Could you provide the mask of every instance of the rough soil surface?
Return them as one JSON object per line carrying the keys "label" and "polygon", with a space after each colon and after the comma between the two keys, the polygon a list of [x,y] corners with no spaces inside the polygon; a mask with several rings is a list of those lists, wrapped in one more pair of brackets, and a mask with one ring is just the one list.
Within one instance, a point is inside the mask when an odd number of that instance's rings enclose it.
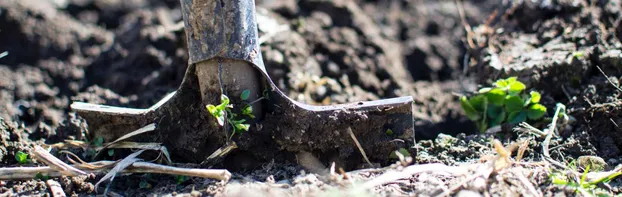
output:
{"label": "rough soil surface", "polygon": [[[133,196],[173,195],[210,196],[340,195],[361,196],[368,194],[387,196],[485,195],[498,196],[580,196],[573,188],[552,184],[550,177],[552,166],[542,159],[543,138],[523,131],[515,132],[509,124],[498,135],[477,134],[475,126],[464,116],[456,95],[476,90],[478,84],[487,85],[494,80],[516,75],[530,87],[541,92],[550,118],[556,103],[564,103],[575,121],[563,125],[550,142],[552,159],[568,165],[587,155],[601,157],[610,171],[622,162],[622,107],[620,82],[622,73],[622,26],[620,18],[622,3],[618,0],[593,1],[579,0],[502,2],[498,1],[466,1],[458,4],[454,1],[344,0],[327,1],[311,0],[257,0],[257,17],[262,53],[267,70],[276,84],[293,99],[309,104],[324,105],[372,100],[402,96],[414,96],[417,156],[412,158],[414,165],[406,166],[395,158],[393,165],[334,174],[310,173],[314,171],[299,164],[294,153],[278,155],[282,158],[259,162],[237,154],[211,167],[226,168],[233,172],[233,179],[228,183],[202,178],[183,180],[172,175],[136,174],[116,177],[108,189],[108,195]],[[0,52],[9,51],[0,61],[0,167],[41,166],[34,160],[27,164],[19,164],[14,157],[20,151],[32,154],[32,145],[53,144],[70,140],[87,141],[87,122],[70,110],[69,105],[74,101],[147,109],[168,93],[177,89],[185,73],[188,58],[178,0],[108,0],[0,0]],[[94,187],[102,175],[53,178],[67,194],[80,196],[102,194],[109,181]],[[38,180],[0,180],[0,194],[11,196],[33,195],[38,196],[51,195],[49,182]],[[490,143],[497,138],[507,147],[523,144],[524,156],[508,166],[492,167],[507,157]],[[69,149],[87,161],[102,159],[113,160],[124,158],[129,152],[120,151],[93,159],[82,149]],[[622,181],[614,180],[597,192],[612,195],[622,192]],[[370,183],[394,172],[405,175],[376,185]],[[333,158],[329,155],[317,155],[326,167]],[[51,153],[67,162],[55,147]],[[190,167],[206,167],[195,164],[178,164]],[[412,170],[428,168],[433,170],[418,172]],[[537,126],[543,130],[545,123]]]}

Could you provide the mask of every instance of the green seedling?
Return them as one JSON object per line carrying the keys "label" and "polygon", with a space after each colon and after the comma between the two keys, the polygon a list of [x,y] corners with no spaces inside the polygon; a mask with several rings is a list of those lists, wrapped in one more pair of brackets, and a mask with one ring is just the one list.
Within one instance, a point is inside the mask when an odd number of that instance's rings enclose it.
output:
{"label": "green seedling", "polygon": [[[410,156],[410,155],[409,151],[405,148],[400,148],[400,149],[396,151],[398,152],[404,156],[407,157],[405,156]],[[396,159],[399,158],[395,152],[395,151],[391,153],[389,157],[392,159]]]}
{"label": "green seedling", "polygon": [[528,94],[525,92],[526,86],[515,77],[497,80],[492,87],[481,88],[476,94],[469,98],[463,95],[460,99],[462,108],[469,119],[475,122],[480,131],[483,132],[489,128],[505,123],[515,124],[529,120],[538,120],[543,117],[547,110],[545,106],[539,104],[542,95],[538,92],[532,91]]}
{"label": "green seedling", "polygon": [[112,157],[114,154],[114,149],[109,149],[107,152],[109,157],[110,155]]}
{"label": "green seedling", "polygon": [[600,183],[608,183],[620,175],[622,175],[622,172],[617,172],[612,174],[608,176],[602,177],[602,178],[590,181],[587,181],[587,175],[591,167],[588,165],[583,172],[578,182],[576,180],[568,178],[564,173],[556,172],[558,173],[553,173],[549,176],[553,184],[566,187],[573,188],[579,194],[586,194],[594,196],[601,196],[597,190]]}
{"label": "green seedling", "polygon": [[[240,118],[238,114],[235,113],[231,110],[235,107],[230,104],[230,100],[224,93],[221,97],[221,103],[217,105],[210,104],[206,106],[207,109],[210,114],[217,119],[217,121],[220,126],[224,126],[226,122],[230,124],[233,129],[232,136],[237,133],[241,134],[242,133],[249,130],[251,124],[245,124],[246,119]],[[245,103],[241,109],[241,114],[250,118],[255,118],[252,107],[248,101],[251,93],[250,90],[245,90],[241,93],[240,97]]]}
{"label": "green seedling", "polygon": [[150,183],[145,180],[141,180],[141,182],[139,184],[139,188],[144,189],[148,189],[152,188],[152,185]]}
{"label": "green seedling", "polygon": [[18,151],[15,156],[15,158],[18,162],[20,164],[24,164],[28,163],[28,154],[21,151]]}
{"label": "green seedling", "polygon": [[240,98],[241,99],[245,101],[249,99],[248,98],[250,97],[250,90],[245,90],[241,93]]}
{"label": "green seedling", "polygon": [[93,141],[93,145],[97,147],[99,147],[103,146],[103,144],[104,140],[102,136],[97,136]]}
{"label": "green seedling", "polygon": [[190,179],[188,176],[178,175],[176,175],[175,178],[177,184],[179,185],[185,182]]}
{"label": "green seedling", "polygon": [[43,174],[39,172],[39,173],[36,174],[34,178],[34,179],[39,180],[46,181],[51,178],[50,176],[46,175]]}

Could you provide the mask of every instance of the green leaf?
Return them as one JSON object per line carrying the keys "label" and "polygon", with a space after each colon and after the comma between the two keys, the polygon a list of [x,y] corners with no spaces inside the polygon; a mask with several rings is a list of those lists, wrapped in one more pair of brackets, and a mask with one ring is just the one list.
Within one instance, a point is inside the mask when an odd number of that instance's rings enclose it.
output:
{"label": "green leaf", "polygon": [[0,58],[2,58],[8,55],[8,51],[7,51],[0,53]]}
{"label": "green leaf", "polygon": [[222,126],[224,126],[225,118],[225,116],[224,111],[220,111],[220,115],[216,116],[215,116],[219,125]]}
{"label": "green leaf", "polygon": [[500,79],[496,81],[494,85],[495,87],[504,88],[508,86],[509,84],[508,80],[510,79]]}
{"label": "green leaf", "polygon": [[478,93],[483,94],[481,93],[486,93],[492,90],[492,88],[488,87],[484,87],[486,88],[482,88],[478,90]]}
{"label": "green leaf", "polygon": [[246,115],[252,118],[256,118],[255,117],[252,111],[253,110],[252,106],[247,104],[247,106],[246,104],[242,110],[242,114]]}
{"label": "green leaf", "polygon": [[49,177],[51,176],[45,175],[41,174],[43,173],[38,172],[35,176],[34,179],[45,181],[46,181],[51,178]]}
{"label": "green leaf", "polygon": [[245,90],[241,93],[240,98],[243,100],[247,100],[250,96],[250,90],[247,89]]}
{"label": "green leaf", "polygon": [[180,184],[188,180],[190,179],[188,178],[190,177],[181,175],[177,175],[175,176],[177,184]]}
{"label": "green leaf", "polygon": [[499,125],[505,121],[506,116],[506,112],[504,110],[500,110],[502,111],[496,116],[488,118],[492,121],[489,122],[489,127],[491,127]]}
{"label": "green leaf", "polygon": [[521,93],[526,87],[523,83],[519,81],[515,81],[509,85],[509,94],[513,96],[513,95],[517,95]]}
{"label": "green leaf", "polygon": [[248,131],[250,127],[250,124],[235,124],[236,130],[237,132],[238,130],[240,134],[241,133],[244,131]]}
{"label": "green leaf", "polygon": [[506,113],[503,107],[498,106],[490,105],[487,110],[487,115],[489,120],[490,118],[489,127],[492,127],[500,124],[505,120],[506,114]]}
{"label": "green leaf", "polygon": [[498,106],[502,106],[504,103],[504,102],[506,95],[505,91],[499,88],[494,88],[486,93],[487,100],[491,103]]}
{"label": "green leaf", "polygon": [[228,105],[230,102],[230,100],[226,95],[222,94],[221,97],[221,104],[223,104]]}
{"label": "green leaf", "polygon": [[139,188],[144,189],[149,189],[151,188],[151,184],[144,180],[141,180],[140,184],[139,182]]}
{"label": "green leaf", "polygon": [[546,112],[547,111],[546,107],[540,104],[534,104],[529,107],[527,115],[529,119],[534,120],[540,119]]}
{"label": "green leaf", "polygon": [[385,133],[387,134],[385,135],[393,135],[394,131],[393,133],[392,129],[387,129]]}
{"label": "green leaf", "polygon": [[215,116],[218,114],[218,108],[217,110],[216,106],[210,104],[209,103],[206,107],[209,113]]}
{"label": "green leaf", "polygon": [[507,96],[505,99],[505,103],[506,111],[509,112],[514,112],[519,111],[523,109],[523,103],[522,99],[518,96]]}
{"label": "green leaf", "polygon": [[15,157],[19,164],[26,164],[28,161],[28,154],[25,153],[21,151],[18,151],[15,156]]}
{"label": "green leaf", "polygon": [[93,145],[97,147],[99,147],[103,146],[103,144],[104,140],[102,136],[97,136],[93,141]]}
{"label": "green leaf", "polygon": [[482,95],[477,95],[469,99],[469,102],[473,108],[479,112],[484,112],[485,108],[488,103],[486,96]]}
{"label": "green leaf", "polygon": [[518,124],[518,123],[526,121],[527,117],[527,112],[523,111],[514,111],[516,112],[511,112],[508,116],[508,122],[511,124]]}
{"label": "green leaf", "polygon": [[480,113],[476,111],[473,107],[469,102],[466,97],[467,96],[462,96],[460,99],[462,108],[465,113],[465,114],[470,120],[475,121],[479,120],[481,117]]}
{"label": "green leaf", "polygon": [[225,111],[222,109],[213,105],[210,104],[206,106],[207,109],[212,116],[216,118],[219,125],[222,126],[224,125],[225,117]]}
{"label": "green leaf", "polygon": [[113,156],[114,154],[114,149],[109,149],[108,152],[108,156]]}
{"label": "green leaf", "polygon": [[[397,153],[398,152],[404,156],[404,157],[408,157],[411,156],[411,155],[407,149],[405,148],[401,148],[397,150]],[[395,152],[396,152],[396,151],[394,151],[392,152],[391,153],[389,157],[392,159],[396,159],[399,158]]]}
{"label": "green leaf", "polygon": [[530,94],[531,97],[530,100],[531,103],[539,103],[541,99],[541,94],[539,92],[531,91]]}

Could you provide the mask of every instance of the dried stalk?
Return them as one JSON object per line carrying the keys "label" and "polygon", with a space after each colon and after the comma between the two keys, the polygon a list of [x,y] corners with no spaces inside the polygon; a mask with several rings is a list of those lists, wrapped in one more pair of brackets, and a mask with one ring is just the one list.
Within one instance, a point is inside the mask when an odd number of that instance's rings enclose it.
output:
{"label": "dried stalk", "polygon": [[[144,162],[135,162],[127,168],[120,172],[125,173],[153,173],[160,174],[181,175],[195,177],[208,178],[227,181],[231,178],[231,174],[228,170],[212,169],[196,169],[182,168]],[[16,167],[0,168],[0,180],[34,179],[38,173],[52,177],[59,177],[63,176],[61,173],[50,167],[46,166],[44,167]],[[81,164],[71,165],[70,166],[83,170],[84,172],[98,174],[104,174],[109,169],[113,168],[118,161],[99,161],[95,162]]]}

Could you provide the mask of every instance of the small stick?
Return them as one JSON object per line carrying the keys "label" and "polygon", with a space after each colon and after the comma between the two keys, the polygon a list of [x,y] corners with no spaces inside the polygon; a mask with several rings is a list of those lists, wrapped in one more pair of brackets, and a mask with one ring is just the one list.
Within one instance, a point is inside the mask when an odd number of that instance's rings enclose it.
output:
{"label": "small stick", "polygon": [[601,73],[602,74],[607,78],[608,82],[618,90],[618,91],[622,92],[622,90],[619,86],[615,85],[608,75],[606,75],[602,69],[598,66],[596,66],[597,68]]}
{"label": "small stick", "polygon": [[71,176],[82,175],[86,174],[85,172],[75,168],[63,162],[57,158],[41,147],[37,145],[37,146],[34,147],[34,155],[37,160],[47,165],[66,176]]}
{"label": "small stick", "polygon": [[[228,170],[212,169],[196,169],[182,168],[144,162],[135,162],[127,168],[122,171],[124,173],[154,173],[161,174],[180,175],[196,177],[209,178],[227,181],[231,178],[231,174]],[[52,177],[61,177],[63,174],[48,166],[42,167],[18,167],[0,168],[0,180],[34,179],[38,173]],[[90,163],[71,165],[73,167],[80,168],[89,173],[103,174],[105,170],[112,168],[117,161],[99,161]],[[85,166],[99,166],[102,168],[94,169],[90,169]]]}
{"label": "small stick", "polygon": [[373,166],[367,156],[364,150],[357,139],[352,130],[351,127],[348,127],[348,132],[353,140],[357,147],[361,153],[364,159],[369,165],[370,167],[374,167]]}

